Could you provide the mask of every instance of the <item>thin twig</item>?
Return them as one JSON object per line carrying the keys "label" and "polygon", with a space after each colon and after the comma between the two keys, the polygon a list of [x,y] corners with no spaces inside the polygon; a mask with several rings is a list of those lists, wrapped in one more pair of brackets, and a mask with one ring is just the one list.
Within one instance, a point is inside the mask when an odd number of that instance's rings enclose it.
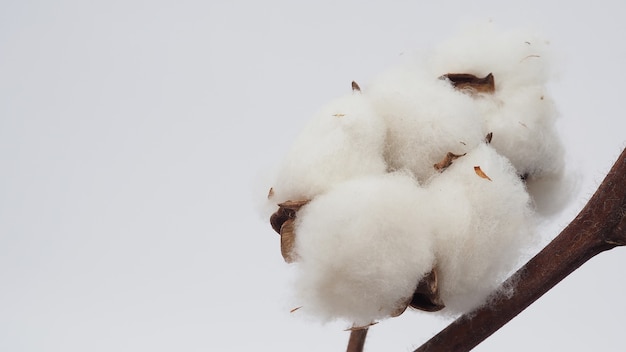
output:
{"label": "thin twig", "polygon": [[349,342],[347,348],[347,352],[362,352],[363,350],[368,330],[368,328],[363,328],[365,329],[352,330],[350,334]]}
{"label": "thin twig", "polygon": [[618,246],[626,246],[626,150],[624,150],[594,195],[577,217],[547,246],[502,285],[516,288],[512,296],[498,298],[491,304],[482,307],[459,318],[419,348],[414,352],[439,351],[464,352],[472,349],[508,322],[571,273],[595,255]]}

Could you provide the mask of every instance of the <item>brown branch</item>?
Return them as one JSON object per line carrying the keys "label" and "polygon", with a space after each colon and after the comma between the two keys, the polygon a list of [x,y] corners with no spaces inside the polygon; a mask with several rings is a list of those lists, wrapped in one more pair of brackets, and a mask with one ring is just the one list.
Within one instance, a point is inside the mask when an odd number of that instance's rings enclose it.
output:
{"label": "brown branch", "polygon": [[349,343],[348,342],[347,352],[362,352],[363,350],[368,330],[368,328],[363,328],[365,329],[360,329],[352,330],[350,334]]}
{"label": "brown branch", "polygon": [[439,351],[461,352],[469,351],[504,325],[571,273],[595,255],[618,246],[626,245],[626,150],[624,150],[594,195],[575,219],[553,241],[502,285],[516,288],[512,297],[495,299],[494,303],[482,307],[459,318],[420,347],[414,352]]}

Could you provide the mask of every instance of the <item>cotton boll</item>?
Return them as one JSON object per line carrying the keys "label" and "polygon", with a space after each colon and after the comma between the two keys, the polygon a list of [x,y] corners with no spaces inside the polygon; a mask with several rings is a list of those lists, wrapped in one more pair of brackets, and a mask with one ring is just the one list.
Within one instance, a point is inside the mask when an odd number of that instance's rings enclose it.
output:
{"label": "cotton boll", "polygon": [[428,75],[416,65],[403,65],[386,72],[371,84],[364,92],[370,98],[375,109],[384,119],[388,129],[385,158],[390,168],[394,170],[406,169],[411,171],[420,182],[424,182],[436,172],[432,165],[439,162],[448,152],[462,154],[478,145],[484,138],[481,121],[476,107],[471,97],[456,90],[446,81],[435,75]]}
{"label": "cotton boll", "polygon": [[[474,100],[483,119],[485,133],[493,133],[492,146],[501,154],[507,157],[517,169],[519,175],[527,178],[529,185],[536,182],[545,183],[545,179],[549,179],[554,185],[563,182],[564,150],[555,123],[558,114],[545,86],[550,74],[550,53],[547,42],[536,34],[528,31],[500,31],[492,24],[482,24],[466,28],[456,37],[442,44],[431,58],[429,66],[433,73],[450,72],[470,73],[480,77],[492,73],[495,78],[495,92],[488,94],[476,94]],[[549,204],[538,198],[546,199],[551,197],[563,199],[558,187],[549,188],[550,194],[540,194],[533,191],[541,187],[529,187],[540,211],[551,212],[557,209],[556,203]]]}
{"label": "cotton boll", "polygon": [[435,227],[436,239],[436,267],[439,272],[440,295],[446,306],[445,312],[453,314],[466,312],[484,303],[488,295],[493,292],[506,277],[518,262],[521,254],[534,239],[530,203],[530,199],[521,180],[508,160],[500,155],[490,146],[483,144],[464,156],[458,159],[438,177],[433,179],[427,188],[430,193],[432,214],[430,218]]}
{"label": "cotton boll", "polygon": [[301,311],[306,311],[324,320],[340,318],[361,326],[394,314],[404,307],[412,296],[420,279],[431,270],[434,258],[432,247],[432,233],[425,218],[426,208],[425,193],[409,175],[395,174],[359,178],[337,185],[327,193],[319,196],[299,210],[296,228],[296,250],[298,257],[299,274],[296,280],[297,304],[303,306]]}
{"label": "cotton boll", "polygon": [[375,112],[365,97],[357,91],[351,94],[333,101],[319,111],[303,130],[286,156],[274,182],[271,202],[277,204],[287,200],[310,199],[328,189],[334,184],[358,176],[383,173],[387,170],[383,157],[383,150],[385,135],[384,121]]}

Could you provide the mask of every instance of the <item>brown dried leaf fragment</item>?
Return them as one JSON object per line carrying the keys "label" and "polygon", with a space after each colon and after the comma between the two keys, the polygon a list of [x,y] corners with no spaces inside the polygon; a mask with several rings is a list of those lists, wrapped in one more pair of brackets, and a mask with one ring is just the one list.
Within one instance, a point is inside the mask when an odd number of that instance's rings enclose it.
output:
{"label": "brown dried leaf fragment", "polygon": [[297,201],[289,200],[279,204],[277,205],[280,207],[288,210],[295,211],[299,210],[300,208],[310,202],[310,200],[306,199],[308,200],[295,200]]}
{"label": "brown dried leaf fragment", "polygon": [[351,84],[352,88],[352,91],[355,92],[360,92],[361,90],[360,86],[354,81],[353,80]]}
{"label": "brown dried leaf fragment", "polygon": [[449,73],[442,76],[442,78],[447,78],[456,89],[465,92],[472,94],[483,93],[495,93],[495,80],[493,74],[491,73],[484,77],[480,78],[474,75],[465,73]]}
{"label": "brown dried leaf fragment", "polygon": [[278,204],[279,208],[276,212],[271,215],[270,219],[270,223],[272,227],[277,233],[281,235],[281,253],[285,261],[289,263],[293,262],[297,257],[292,249],[295,245],[295,226],[296,212],[303,206],[309,202],[309,200],[302,200],[292,201],[290,200],[285,202]]}
{"label": "brown dried leaf fragment", "polygon": [[493,181],[481,170],[480,166],[474,166],[474,170],[476,174],[482,178],[486,179],[490,181]]}
{"label": "brown dried leaf fragment", "polygon": [[435,267],[419,281],[413,296],[410,302],[410,306],[413,308],[429,312],[434,312],[445,308],[445,305],[441,298],[439,293],[437,268]]}
{"label": "brown dried leaf fragment", "polygon": [[293,313],[302,308],[304,306],[298,306],[300,307],[296,307],[290,310],[290,313]]}
{"label": "brown dried leaf fragment", "polygon": [[458,155],[450,152],[448,152],[442,161],[433,165],[436,170],[441,172],[451,165],[454,160],[465,155],[466,153]]}
{"label": "brown dried leaf fragment", "polygon": [[493,134],[494,133],[490,132],[486,135],[485,140],[485,142],[488,144],[490,144],[492,140]]}
{"label": "brown dried leaf fragment", "polygon": [[332,116],[337,117],[344,117],[345,115],[346,114],[338,113],[337,114],[333,114]]}
{"label": "brown dried leaf fragment", "polygon": [[272,186],[269,190],[267,197],[267,199],[271,199],[272,198],[274,194],[274,190]]}
{"label": "brown dried leaf fragment", "polygon": [[292,216],[290,211],[287,209],[280,207],[279,208],[279,209],[270,216],[270,223],[272,227],[276,233],[280,234],[280,231],[281,227],[284,223],[286,221]]}
{"label": "brown dried leaf fragment", "polygon": [[280,230],[281,240],[281,254],[286,262],[289,263],[296,261],[297,257],[294,251],[295,243],[295,218],[291,218],[286,221],[282,225]]}

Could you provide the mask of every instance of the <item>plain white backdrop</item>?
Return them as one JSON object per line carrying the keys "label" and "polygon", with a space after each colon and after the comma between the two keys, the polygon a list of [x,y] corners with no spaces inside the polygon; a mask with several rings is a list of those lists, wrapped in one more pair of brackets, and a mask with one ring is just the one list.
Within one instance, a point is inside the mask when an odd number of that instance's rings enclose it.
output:
{"label": "plain white backdrop", "polygon": [[[491,20],[505,30],[529,26],[541,30],[558,54],[557,78],[550,87],[562,115],[559,124],[579,187],[569,207],[542,228],[545,244],[579,212],[626,144],[623,83],[626,79],[626,23],[622,20],[626,7],[622,1],[560,2],[443,1],[436,3],[414,1],[297,3],[285,1],[0,1],[0,351],[241,351],[255,348],[271,351],[344,351],[348,336],[341,324],[318,325],[289,312],[289,267],[280,258],[278,237],[256,209],[264,194],[263,172],[283,155],[302,125],[325,102],[349,90],[352,79],[363,85],[404,54],[429,47],[450,36],[464,23]],[[617,248],[594,258],[478,347],[476,351],[623,351],[623,328],[626,323],[625,248]],[[419,312],[406,312],[403,316],[373,326],[365,351],[410,351],[450,323]]]}

